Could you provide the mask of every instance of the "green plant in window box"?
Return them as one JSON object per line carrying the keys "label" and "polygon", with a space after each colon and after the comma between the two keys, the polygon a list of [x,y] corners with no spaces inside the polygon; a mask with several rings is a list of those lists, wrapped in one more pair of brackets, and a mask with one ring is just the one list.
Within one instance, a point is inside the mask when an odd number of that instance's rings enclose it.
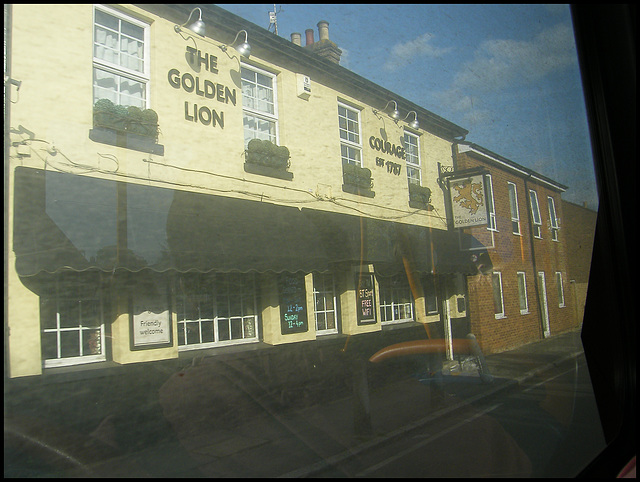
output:
{"label": "green plant in window box", "polygon": [[99,99],[94,105],[93,113],[94,115],[94,127],[101,127],[115,130],[121,132],[127,132],[156,140],[158,135],[157,113],[150,109],[143,110],[135,106],[127,106],[117,105],[108,99]]}
{"label": "green plant in window box", "polygon": [[104,127],[113,129],[116,123],[116,106],[108,99],[100,99],[94,104],[93,111],[94,127]]}
{"label": "green plant in window box", "polygon": [[343,180],[345,184],[355,186],[364,189],[370,189],[374,186],[371,177],[371,170],[357,165],[345,162],[343,165]]}
{"label": "green plant in window box", "polygon": [[428,208],[431,198],[431,191],[428,187],[422,186],[418,184],[413,183],[409,183],[409,200],[414,203],[422,205],[426,208]]}
{"label": "green plant in window box", "polygon": [[154,110],[148,109],[143,110],[135,106],[129,106],[127,109],[127,120],[126,131],[141,136],[156,139],[158,134],[158,128],[157,121],[158,117]]}
{"label": "green plant in window box", "polygon": [[283,146],[278,146],[267,140],[255,139],[251,139],[248,144],[245,153],[245,158],[247,163],[260,165],[281,170],[286,170],[289,166],[290,153],[287,147]]}

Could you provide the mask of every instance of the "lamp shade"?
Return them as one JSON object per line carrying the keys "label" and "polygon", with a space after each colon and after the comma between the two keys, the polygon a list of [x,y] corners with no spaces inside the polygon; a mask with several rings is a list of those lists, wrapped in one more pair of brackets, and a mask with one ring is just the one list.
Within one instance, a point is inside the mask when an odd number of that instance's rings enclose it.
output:
{"label": "lamp shade", "polygon": [[234,48],[244,57],[249,59],[251,52],[251,46],[246,42],[244,42]]}
{"label": "lamp shade", "polygon": [[190,30],[202,36],[204,36],[205,32],[205,23],[200,19],[198,19],[192,24],[187,27]]}

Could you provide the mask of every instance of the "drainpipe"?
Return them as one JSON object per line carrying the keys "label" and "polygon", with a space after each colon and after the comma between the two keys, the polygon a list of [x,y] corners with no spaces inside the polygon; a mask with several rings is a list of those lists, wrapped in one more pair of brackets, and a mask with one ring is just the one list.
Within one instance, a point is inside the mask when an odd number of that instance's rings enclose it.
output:
{"label": "drainpipe", "polygon": [[540,288],[538,280],[538,276],[535,252],[532,216],[531,200],[528,185],[528,180],[533,176],[529,173],[524,179],[525,195],[526,197],[527,217],[529,228],[530,239],[531,257],[533,269],[535,293],[536,293],[537,304],[539,312],[539,326],[541,330],[541,339],[544,339],[544,318],[543,307],[541,304]]}

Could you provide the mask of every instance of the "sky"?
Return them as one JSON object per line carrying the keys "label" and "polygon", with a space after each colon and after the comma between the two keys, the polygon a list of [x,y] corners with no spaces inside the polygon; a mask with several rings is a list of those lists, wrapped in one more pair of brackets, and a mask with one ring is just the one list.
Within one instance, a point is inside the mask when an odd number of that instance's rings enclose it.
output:
{"label": "sky", "polygon": [[[563,199],[597,210],[598,203],[596,185],[586,112],[569,5],[513,5],[349,4],[276,4],[278,36],[289,40],[292,32],[301,33],[305,45],[305,30],[314,29],[316,42],[318,38],[317,23],[321,20],[329,21],[329,38],[343,51],[339,65],[421,106],[469,131],[467,140],[567,186]],[[274,12],[274,4],[218,4],[222,8],[275,33],[269,22],[269,12]]]}

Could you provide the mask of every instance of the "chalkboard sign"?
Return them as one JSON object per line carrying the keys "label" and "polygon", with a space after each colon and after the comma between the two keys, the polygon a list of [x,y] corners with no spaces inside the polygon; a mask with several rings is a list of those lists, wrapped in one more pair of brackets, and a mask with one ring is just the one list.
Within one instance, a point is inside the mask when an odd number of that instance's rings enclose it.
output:
{"label": "chalkboard sign", "polygon": [[375,294],[373,274],[369,273],[356,273],[355,283],[356,285],[356,301],[357,319],[358,325],[371,324],[376,323],[376,311]]}
{"label": "chalkboard sign", "polygon": [[281,319],[281,333],[286,334],[299,333],[308,331],[308,325],[306,305],[306,299],[305,280],[304,275],[294,275],[282,274],[279,278],[279,295]]}

